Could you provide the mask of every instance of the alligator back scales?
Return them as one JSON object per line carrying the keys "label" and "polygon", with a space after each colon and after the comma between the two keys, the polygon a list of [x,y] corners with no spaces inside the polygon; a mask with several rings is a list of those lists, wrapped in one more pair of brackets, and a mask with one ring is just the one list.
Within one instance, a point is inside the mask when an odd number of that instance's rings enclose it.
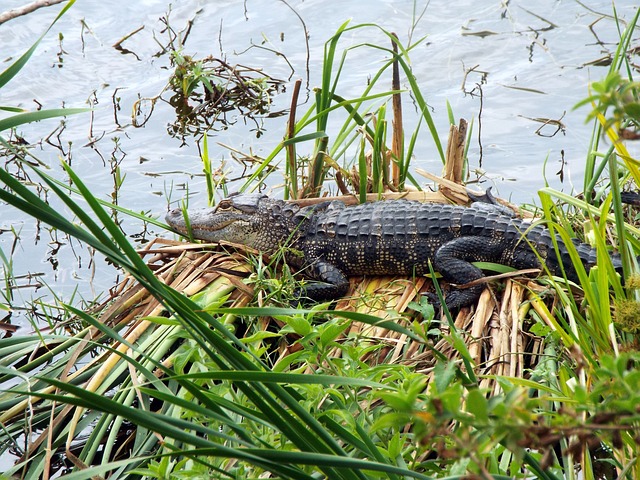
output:
{"label": "alligator back scales", "polygon": [[[556,252],[550,232],[540,224],[531,224],[517,218],[504,207],[477,202],[468,207],[424,203],[401,200],[375,202],[354,206],[346,206],[338,200],[301,208],[293,204],[256,194],[231,195],[212,209],[188,210],[191,231],[194,238],[213,242],[226,241],[245,245],[270,255],[285,246],[287,261],[314,281],[305,287],[305,295],[314,300],[334,299],[346,294],[349,284],[347,275],[423,275],[429,273],[429,261],[448,283],[463,285],[484,276],[481,270],[470,263],[476,261],[497,263],[520,269],[546,267],[551,274],[561,276],[563,271],[569,280],[578,281],[566,246],[557,235],[559,258]],[[451,290],[446,297],[446,304],[452,308],[466,305],[476,300],[482,291],[482,284],[468,288]],[[596,252],[591,246],[574,241],[577,251],[587,271],[596,263]],[[167,213],[167,222],[179,233],[188,234],[181,209]],[[620,268],[620,259],[613,255],[614,266]]]}

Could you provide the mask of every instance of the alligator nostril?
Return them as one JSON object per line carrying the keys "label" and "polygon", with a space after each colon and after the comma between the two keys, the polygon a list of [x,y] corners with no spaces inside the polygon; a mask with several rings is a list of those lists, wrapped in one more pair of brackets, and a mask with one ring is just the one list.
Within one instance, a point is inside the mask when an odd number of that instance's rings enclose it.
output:
{"label": "alligator nostril", "polygon": [[178,219],[182,218],[182,211],[179,209],[173,209],[168,212],[165,216],[165,221],[166,221],[171,224],[173,220],[174,223]]}

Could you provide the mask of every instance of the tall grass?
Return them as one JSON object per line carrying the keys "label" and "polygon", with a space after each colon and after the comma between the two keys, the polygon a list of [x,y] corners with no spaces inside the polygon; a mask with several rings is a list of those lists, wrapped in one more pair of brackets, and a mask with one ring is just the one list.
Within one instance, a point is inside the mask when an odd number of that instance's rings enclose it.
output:
{"label": "tall grass", "polygon": [[[409,52],[421,44],[423,38],[405,48],[393,33],[373,24],[363,24],[351,25],[346,21],[325,44],[320,87],[314,89],[315,102],[300,119],[289,118],[293,125],[284,139],[247,180],[240,192],[252,188],[265,169],[275,161],[282,150],[286,148],[285,193],[286,198],[302,198],[319,195],[329,171],[349,179],[348,168],[356,166],[360,176],[355,180],[362,189],[368,184],[367,171],[371,176],[372,193],[380,193],[396,185],[404,185],[408,180],[418,187],[418,183],[413,179],[408,168],[418,134],[423,121],[427,126],[437,153],[444,164],[445,154],[431,114],[410,67]],[[405,147],[395,152],[391,151],[391,133],[386,116],[386,104],[397,92],[381,84],[390,80],[390,71],[394,64],[399,66],[409,84],[411,95],[421,116]],[[381,55],[382,66],[373,75],[360,96],[354,99],[345,99],[338,93],[341,79],[350,55],[361,50],[367,50],[366,55]],[[353,33],[363,29],[375,29],[390,41],[388,48],[375,44],[360,44],[344,47],[342,37],[347,33]],[[332,113],[342,109],[348,116],[336,127]],[[350,165],[341,168],[338,162],[351,148]],[[297,156],[298,149],[308,143],[313,143],[304,157]],[[399,178],[392,180],[389,176],[391,162],[396,165]],[[366,153],[371,148],[370,166],[363,168]],[[358,193],[362,198],[363,191],[356,189],[350,193]]]}
{"label": "tall grass", "polygon": [[[618,431],[609,438],[597,437],[613,453],[612,460],[626,478],[637,478],[640,474],[637,458],[638,452],[637,434],[639,425],[627,408],[636,398],[635,378],[639,367],[635,335],[640,306],[637,285],[638,264],[633,252],[639,251],[638,236],[640,232],[621,200],[621,190],[631,184],[636,190],[640,177],[636,159],[632,158],[618,132],[625,128],[640,126],[640,90],[634,81],[627,52],[639,18],[639,11],[624,29],[619,23],[620,41],[606,79],[593,84],[591,94],[576,107],[588,105],[593,109],[587,118],[594,123],[584,182],[584,199],[578,199],[549,188],[539,190],[541,203],[550,226],[571,246],[569,232],[582,223],[586,228],[585,239],[593,243],[598,252],[598,265],[587,275],[571,247],[572,260],[580,278],[581,296],[556,288],[560,302],[557,309],[545,313],[553,321],[552,329],[559,334],[560,343],[572,356],[575,363],[559,362],[554,370],[559,373],[552,381],[563,393],[557,405],[570,408],[592,428],[588,434],[593,435],[598,429],[596,420],[606,415],[619,416]],[[573,453],[569,443],[567,460],[580,464],[586,479],[595,477],[593,460],[584,447]],[[614,270],[606,240],[615,237],[622,260],[624,284]],[[599,151],[604,136],[612,142],[603,152]],[[571,219],[557,205],[569,206],[573,214]],[[609,390],[609,382],[616,385],[619,390]]]}
{"label": "tall grass", "polygon": [[[202,462],[209,468],[222,471],[226,458],[238,459],[285,478],[311,478],[302,466],[312,464],[330,478],[364,478],[362,471],[383,471],[390,477],[429,478],[399,466],[373,443],[362,425],[340,426],[329,412],[319,416],[312,415],[301,396],[305,388],[292,388],[311,384],[331,388],[342,385],[376,391],[393,389],[389,384],[336,376],[281,374],[273,372],[227,329],[222,320],[225,315],[307,315],[315,312],[280,309],[228,309],[215,307],[218,284],[207,297],[206,309],[163,284],[146,265],[105,211],[71,169],[65,168],[90,209],[76,203],[43,172],[36,170],[46,185],[62,199],[84,225],[80,227],[63,218],[36,195],[1,169],[0,179],[11,191],[0,190],[0,199],[93,247],[126,270],[160,302],[172,316],[143,318],[123,336],[119,331],[125,325],[117,325],[115,329],[84,312],[68,307],[86,326],[74,337],[51,335],[0,342],[2,381],[11,383],[26,376],[24,381],[9,389],[0,399],[2,423],[13,422],[8,432],[13,436],[22,428],[44,428],[51,417],[57,420],[49,426],[48,434],[53,436],[53,444],[42,443],[29,457],[46,458],[47,448],[65,445],[66,455],[80,465],[94,463],[100,443],[106,440],[103,453],[106,466],[83,469],[75,476],[85,478],[118,468],[123,472],[139,466],[150,458],[144,454],[156,442],[158,433],[163,436],[161,452]],[[138,425],[134,448],[128,461],[110,462],[116,435],[125,419]],[[14,370],[11,366],[39,342],[56,346],[51,352]],[[187,337],[188,344],[180,348],[181,368],[168,368],[162,361],[176,340]],[[79,453],[72,448],[75,438],[93,422],[92,433]],[[36,408],[36,415],[27,424],[15,423],[16,416],[30,404]],[[75,373],[64,373],[64,366],[77,360],[87,364]],[[380,323],[378,318],[337,312],[360,321]],[[29,461],[24,472],[35,476],[42,466]],[[148,411],[155,400],[163,403],[161,411]],[[241,417],[253,419],[250,425],[239,423]],[[44,362],[53,358],[57,359],[52,366],[43,367]],[[212,465],[202,459],[210,457],[219,459]],[[211,394],[206,385],[225,393]],[[110,398],[106,393],[117,386],[117,392]],[[93,360],[88,356],[101,351],[101,356]],[[258,432],[268,429],[267,438]],[[228,382],[225,389],[217,382]],[[198,362],[188,357],[197,354]]]}

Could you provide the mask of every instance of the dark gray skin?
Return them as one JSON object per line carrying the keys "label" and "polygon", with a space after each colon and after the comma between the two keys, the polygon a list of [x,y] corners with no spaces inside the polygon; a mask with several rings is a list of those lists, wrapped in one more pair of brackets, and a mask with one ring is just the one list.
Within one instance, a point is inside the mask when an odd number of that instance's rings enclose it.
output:
{"label": "dark gray skin", "polygon": [[[226,241],[244,245],[271,255],[283,247],[288,247],[285,253],[288,264],[302,270],[305,276],[320,283],[309,283],[304,290],[307,297],[318,301],[335,299],[345,295],[349,286],[348,275],[423,275],[429,273],[429,261],[448,283],[463,285],[484,277],[483,272],[471,263],[479,261],[502,264],[518,269],[543,268],[540,257],[551,274],[562,277],[562,264],[567,279],[578,281],[565,244],[556,236],[560,258],[556,254],[550,232],[542,226],[525,223],[504,207],[477,202],[468,207],[423,203],[402,200],[386,201],[349,206],[337,201],[303,207],[257,194],[237,194],[223,200],[214,208],[187,211],[193,238],[213,242]],[[449,309],[464,306],[477,300],[483,289],[482,284],[467,288],[450,290],[445,300]],[[596,252],[591,246],[574,241],[583,266],[588,270],[596,263]],[[183,235],[189,235],[181,209],[167,213],[166,220],[171,227]],[[621,267],[619,256],[613,256],[614,266]]]}

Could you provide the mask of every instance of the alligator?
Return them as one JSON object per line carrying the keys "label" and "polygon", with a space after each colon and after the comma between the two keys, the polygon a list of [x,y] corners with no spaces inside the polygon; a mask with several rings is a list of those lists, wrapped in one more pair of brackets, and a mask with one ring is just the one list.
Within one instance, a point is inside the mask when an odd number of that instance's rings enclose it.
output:
{"label": "alligator", "polygon": [[[166,215],[166,222],[178,233],[211,242],[224,241],[247,246],[269,255],[284,250],[286,262],[311,280],[300,294],[316,301],[330,300],[345,296],[349,286],[348,275],[424,275],[430,272],[429,263],[449,283],[459,287],[475,282],[466,288],[452,288],[444,299],[449,309],[465,306],[477,300],[485,286],[479,280],[484,277],[482,270],[470,262],[491,262],[519,269],[546,269],[551,274],[577,282],[578,276],[570,258],[568,247],[556,233],[554,242],[551,232],[538,222],[533,224],[516,217],[510,209],[498,204],[475,202],[468,207],[402,200],[383,201],[349,206],[340,201],[328,201],[305,207],[259,194],[232,194],[213,208],[188,210],[186,222],[181,209],[174,209]],[[596,252],[591,246],[572,239],[579,257],[587,271],[596,264]],[[620,271],[622,263],[618,254],[611,254],[614,267]]]}

